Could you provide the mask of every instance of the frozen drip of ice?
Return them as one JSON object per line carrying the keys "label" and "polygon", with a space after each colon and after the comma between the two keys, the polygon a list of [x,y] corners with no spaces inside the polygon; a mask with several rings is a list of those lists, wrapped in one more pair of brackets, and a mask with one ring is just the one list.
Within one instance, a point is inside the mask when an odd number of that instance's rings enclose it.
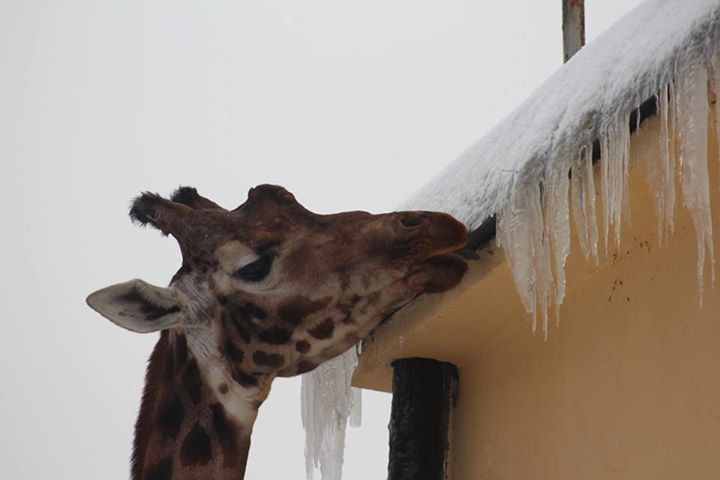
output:
{"label": "frozen drip of ice", "polygon": [[353,348],[343,354],[319,366],[314,370],[302,376],[301,396],[302,422],[305,432],[305,445],[306,473],[308,480],[312,480],[316,467],[320,470],[322,480],[341,480],[345,440],[345,433],[348,422],[353,426],[359,426],[361,419],[361,395],[360,390],[350,386],[352,374],[357,364],[357,351]]}
{"label": "frozen drip of ice", "polygon": [[676,87],[676,110],[675,115],[677,131],[681,182],[683,203],[690,213],[697,238],[697,266],[698,286],[700,293],[700,304],[702,304],[702,298],[706,257],[710,273],[711,284],[714,283],[714,261],[712,223],[710,203],[708,165],[707,161],[708,95],[707,85],[708,77],[706,69],[698,63],[694,63],[685,68],[685,74],[678,79]]}

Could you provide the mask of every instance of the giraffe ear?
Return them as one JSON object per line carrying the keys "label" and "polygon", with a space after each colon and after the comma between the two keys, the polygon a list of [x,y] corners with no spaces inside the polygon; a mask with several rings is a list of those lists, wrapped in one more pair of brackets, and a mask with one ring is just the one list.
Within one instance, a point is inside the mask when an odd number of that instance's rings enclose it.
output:
{"label": "giraffe ear", "polygon": [[141,280],[136,279],[127,282],[113,285],[97,291],[87,297],[87,304],[94,310],[121,327],[139,333],[145,333],[163,330],[178,326],[183,323],[184,315],[182,311],[183,305],[175,290],[151,285]]}

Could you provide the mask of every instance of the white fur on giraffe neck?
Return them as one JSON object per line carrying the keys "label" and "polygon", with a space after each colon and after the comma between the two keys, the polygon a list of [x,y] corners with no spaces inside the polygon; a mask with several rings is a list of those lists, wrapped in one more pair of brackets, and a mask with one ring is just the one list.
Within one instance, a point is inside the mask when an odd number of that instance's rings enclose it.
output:
{"label": "white fur on giraffe neck", "polygon": [[[261,382],[261,386],[250,388],[243,387],[234,381],[224,362],[220,361],[220,354],[214,346],[210,339],[211,330],[195,329],[186,336],[189,348],[197,360],[199,369],[218,402],[222,404],[226,412],[249,430],[251,430],[257,416],[257,407],[267,396],[270,388],[263,390],[264,383]],[[228,391],[223,394],[221,386],[227,386]]]}

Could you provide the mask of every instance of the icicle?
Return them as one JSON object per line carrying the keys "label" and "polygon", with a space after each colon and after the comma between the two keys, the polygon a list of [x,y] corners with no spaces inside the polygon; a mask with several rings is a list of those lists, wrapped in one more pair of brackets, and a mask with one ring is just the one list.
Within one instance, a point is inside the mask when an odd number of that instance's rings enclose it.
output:
{"label": "icicle", "polygon": [[676,105],[675,116],[679,142],[679,154],[683,202],[690,213],[697,236],[697,277],[700,301],[702,306],[703,293],[705,257],[708,256],[711,284],[714,284],[714,258],[707,158],[707,130],[708,110],[707,71],[700,64],[696,63],[686,67],[686,73],[678,79],[676,87]]}
{"label": "icicle", "polygon": [[604,132],[601,136],[601,159],[600,163],[601,179],[601,193],[603,201],[603,222],[605,234],[605,250],[607,254],[610,229],[612,225],[615,236],[615,247],[619,248],[621,236],[622,218],[629,218],[629,157],[630,135],[627,120],[627,113],[624,114],[617,114],[610,118],[608,124],[603,128]]}
{"label": "icicle", "polygon": [[581,147],[578,155],[572,163],[572,174],[570,183],[573,217],[582,253],[587,260],[592,260],[596,266],[599,262],[597,249],[598,235],[595,201],[596,196],[592,160],[592,144]]}
{"label": "icicle", "polygon": [[302,414],[302,423],[306,433],[305,440],[306,474],[309,480],[313,478],[314,468],[320,468],[322,480],[341,480],[346,426],[350,417],[351,426],[358,426],[360,422],[360,391],[350,386],[351,376],[357,364],[357,352],[351,348],[348,352],[322,364],[314,370],[302,376],[301,396]]}
{"label": "icicle", "polygon": [[526,189],[514,189],[513,194],[506,207],[499,217],[498,223],[497,243],[505,249],[511,268],[511,272],[525,310],[532,315],[532,331],[536,331],[535,279],[534,262],[536,237],[542,235],[542,224],[538,224],[537,214],[540,210],[540,190],[539,185],[532,185]]}
{"label": "icicle", "polygon": [[533,334],[537,329],[538,312],[542,317],[542,330],[547,337],[549,300],[554,289],[552,272],[550,244],[544,227],[542,201],[543,187],[535,181],[526,186],[515,190],[510,201],[499,218],[498,233],[498,244],[504,247],[510,264],[513,278],[526,311],[532,314],[532,324]]}
{"label": "icicle", "polygon": [[[569,163],[567,159],[570,155],[563,149],[554,151],[555,158],[550,158],[546,180],[547,187],[544,191],[543,206],[544,230],[552,253],[554,282],[552,277],[546,281],[550,284],[547,288],[548,293],[554,290],[555,295],[553,299],[556,310],[556,319],[559,324],[559,308],[564,299],[566,290],[565,269],[566,260],[569,253],[570,242],[569,205],[568,199],[569,185]],[[546,337],[547,335],[547,326],[543,325]]]}
{"label": "icicle", "polygon": [[675,155],[673,110],[670,108],[672,85],[667,85],[656,94],[656,104],[660,122],[659,155],[651,155],[646,169],[648,182],[653,196],[657,218],[658,242],[661,245],[668,241],[669,235],[674,232],[675,176]]}
{"label": "icicle", "polygon": [[[715,117],[715,125],[716,145],[719,150],[720,148],[720,53],[713,55],[711,62],[712,72],[712,86],[715,97],[714,111]],[[718,156],[718,160],[720,161],[720,156]]]}
{"label": "icicle", "polygon": [[352,350],[341,356],[344,363],[346,386],[350,388],[350,406],[349,423],[351,427],[356,428],[360,427],[362,422],[362,390],[351,386],[352,376],[358,364],[358,351],[354,347]]}

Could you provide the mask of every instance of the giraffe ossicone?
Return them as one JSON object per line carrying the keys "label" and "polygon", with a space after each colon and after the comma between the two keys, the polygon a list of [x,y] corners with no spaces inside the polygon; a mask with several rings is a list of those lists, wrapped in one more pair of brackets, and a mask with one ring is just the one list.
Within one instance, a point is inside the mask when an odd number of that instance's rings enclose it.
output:
{"label": "giraffe ossicone", "polygon": [[423,293],[445,291],[459,284],[466,270],[466,263],[456,252],[467,240],[467,228],[448,214],[429,212],[398,212],[375,215],[360,211],[318,215],[303,208],[288,191],[279,186],[263,185],[251,189],[246,202],[230,211],[199,195],[195,189],[183,186],[168,199],[146,192],[134,200],[129,214],[139,224],[152,226],[179,241],[183,263],[166,288],[135,280],[113,285],[91,294],[87,300],[90,307],[123,328],[142,333],[162,332],[149,362],[140,412],[137,420],[131,472],[133,480],[190,479],[200,478],[243,479],[251,434],[259,405],[267,398],[273,378],[304,373],[355,345],[385,318]]}

